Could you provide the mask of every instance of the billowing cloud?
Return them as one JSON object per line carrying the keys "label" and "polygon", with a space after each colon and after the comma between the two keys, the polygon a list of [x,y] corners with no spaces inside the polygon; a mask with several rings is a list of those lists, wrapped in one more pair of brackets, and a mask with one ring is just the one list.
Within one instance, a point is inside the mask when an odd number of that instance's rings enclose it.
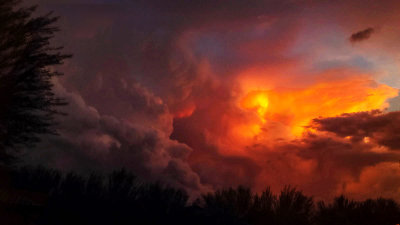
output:
{"label": "billowing cloud", "polygon": [[[124,168],[130,170],[143,179],[153,181],[160,180],[170,185],[185,189],[191,194],[196,195],[207,190],[207,186],[201,185],[199,176],[193,171],[186,161],[192,149],[186,145],[169,139],[169,135],[162,127],[152,126],[145,120],[134,123],[128,120],[109,115],[102,114],[95,108],[88,105],[80,95],[65,90],[56,79],[56,92],[60,97],[64,97],[69,103],[65,110],[67,116],[59,118],[58,131],[60,136],[48,136],[26,160],[28,163],[45,165],[65,170],[92,172],[97,170],[108,171],[119,168]],[[159,102],[142,88],[136,91],[136,101]],[[148,117],[153,117],[152,122],[157,124],[159,116],[148,112]],[[140,107],[140,110],[148,109],[159,106],[148,105]],[[169,112],[159,111],[159,114],[164,114]]]}
{"label": "billowing cloud", "polygon": [[[117,167],[126,167],[145,179],[161,180],[195,194],[217,188],[242,184],[261,191],[268,184],[276,191],[287,184],[292,184],[319,198],[329,198],[336,194],[347,193],[355,196],[357,188],[359,197],[374,196],[381,191],[390,195],[396,192],[397,184],[377,186],[373,195],[367,187],[374,180],[385,183],[398,173],[378,180],[376,171],[390,171],[398,157],[399,141],[398,112],[387,112],[389,100],[397,95],[400,86],[397,42],[400,36],[398,11],[400,6],[397,1],[366,2],[361,0],[343,1],[257,1],[252,4],[237,0],[228,3],[215,1],[121,1],[89,0],[82,3],[53,0],[34,0],[42,5],[42,11],[53,10],[62,17],[59,23],[62,29],[56,40],[75,56],[61,68],[67,74],[55,83],[59,95],[65,96],[70,103],[64,110],[70,115],[60,118],[59,137],[48,137],[36,150],[26,154],[26,162],[43,163],[53,167],[86,171],[93,169],[111,170]],[[380,33],[355,49],[348,41],[348,35],[361,27],[379,27]],[[357,41],[367,38],[375,30],[371,28],[354,35]],[[375,9],[372,16],[369,8]]]}

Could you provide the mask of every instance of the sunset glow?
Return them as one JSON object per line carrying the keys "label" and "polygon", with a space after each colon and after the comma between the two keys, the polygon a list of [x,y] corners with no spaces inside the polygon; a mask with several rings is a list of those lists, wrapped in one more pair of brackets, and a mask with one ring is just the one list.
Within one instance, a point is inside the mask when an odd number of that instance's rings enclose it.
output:
{"label": "sunset glow", "polygon": [[[26,160],[67,170],[89,170],[96,167],[105,170],[123,167],[151,181],[161,180],[174,187],[182,188],[193,196],[228,187],[246,186],[259,193],[268,186],[277,193],[287,184],[298,187],[308,194],[324,200],[340,194],[368,197],[392,197],[400,200],[400,176],[394,166],[400,158],[400,44],[400,1],[391,0],[373,1],[354,0],[342,1],[294,1],[290,0],[249,2],[240,0],[224,1],[207,0],[197,1],[125,1],[103,0],[72,1],[66,0],[34,0],[43,8],[43,12],[54,11],[60,16],[61,33],[52,40],[74,56],[58,68],[64,75],[53,80],[55,96],[65,98],[68,103],[64,111],[69,115],[57,120],[58,136],[44,137],[36,151],[30,150]],[[374,194],[367,187],[375,182],[379,183]],[[379,178],[377,171],[388,171]]]}
{"label": "sunset glow", "polygon": [[260,118],[262,122],[265,122],[265,114],[267,113],[269,102],[268,98],[267,93],[266,91],[252,91],[246,95],[242,100],[241,103],[241,107],[245,109],[252,110],[256,110],[256,111]]}
{"label": "sunset glow", "polygon": [[272,122],[276,122],[290,129],[295,138],[300,136],[312,119],[320,117],[329,117],[347,113],[366,111],[377,109],[383,110],[388,107],[387,100],[398,95],[398,91],[386,85],[376,85],[372,82],[368,80],[350,78],[350,79],[326,82],[318,83],[305,88],[293,89],[282,89],[250,91],[241,101],[240,107],[249,112],[256,112],[260,120],[258,124],[248,124],[249,128],[243,130],[243,135],[246,136],[250,133],[256,135],[260,133],[261,129],[254,129],[254,127],[262,127],[265,123]]}

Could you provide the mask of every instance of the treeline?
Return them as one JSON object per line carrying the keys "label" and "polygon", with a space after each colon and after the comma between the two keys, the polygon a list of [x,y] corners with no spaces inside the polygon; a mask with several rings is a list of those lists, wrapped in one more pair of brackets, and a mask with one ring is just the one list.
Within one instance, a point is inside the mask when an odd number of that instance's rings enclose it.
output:
{"label": "treeline", "polygon": [[293,188],[285,187],[277,196],[267,188],[264,192],[257,194],[246,188],[242,187],[225,189],[204,195],[194,201],[189,202],[187,194],[183,191],[168,187],[160,183],[143,183],[132,174],[124,170],[116,171],[106,176],[95,174],[84,176],[73,173],[62,174],[58,171],[41,167],[33,168],[24,167],[12,171],[9,182],[9,189],[0,186],[0,207],[4,207],[9,224],[71,225],[80,224],[116,224],[157,224],[230,225],[243,225],[247,224],[262,225],[394,225],[400,222],[400,212],[399,205],[393,200],[383,198],[358,202],[350,200],[342,196],[335,199],[332,203],[316,202],[310,197]]}

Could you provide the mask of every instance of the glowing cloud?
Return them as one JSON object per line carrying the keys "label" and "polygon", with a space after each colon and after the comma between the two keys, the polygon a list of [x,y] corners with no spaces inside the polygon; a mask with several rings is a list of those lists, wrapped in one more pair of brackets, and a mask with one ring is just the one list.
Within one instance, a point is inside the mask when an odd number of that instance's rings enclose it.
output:
{"label": "glowing cloud", "polygon": [[255,109],[263,122],[265,122],[265,118],[264,117],[268,107],[269,103],[267,93],[263,91],[252,91],[244,98],[243,98],[241,102],[241,106],[246,109]]}
{"label": "glowing cloud", "polygon": [[[292,137],[297,137],[302,134],[305,128],[314,118],[336,116],[344,113],[348,113],[378,109],[382,110],[388,107],[386,100],[393,97],[397,96],[398,90],[386,85],[378,85],[370,80],[361,78],[350,78],[342,80],[321,82],[302,89],[286,89],[278,88],[270,90],[251,90],[240,100],[240,107],[244,110],[250,113],[256,112],[260,120],[257,124],[252,123],[248,124],[248,128],[242,129],[245,136],[251,131],[257,135],[260,133],[261,129],[256,129],[253,127],[262,127],[267,125],[272,122],[280,124],[290,129]],[[273,130],[271,132],[277,132]]]}

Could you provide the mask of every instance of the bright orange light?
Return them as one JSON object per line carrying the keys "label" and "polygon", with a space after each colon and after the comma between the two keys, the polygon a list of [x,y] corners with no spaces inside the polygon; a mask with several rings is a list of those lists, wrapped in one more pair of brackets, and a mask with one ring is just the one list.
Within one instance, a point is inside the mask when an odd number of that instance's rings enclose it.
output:
{"label": "bright orange light", "polygon": [[[345,80],[333,81],[318,83],[303,89],[279,89],[258,91],[248,90],[246,95],[240,101],[240,107],[246,111],[252,110],[256,111],[260,119],[258,125],[262,128],[270,123],[279,124],[282,126],[288,127],[294,137],[301,135],[305,128],[314,118],[336,116],[344,113],[348,113],[378,109],[384,109],[389,106],[385,100],[397,96],[398,90],[386,85],[377,85],[369,80],[363,79],[349,78]],[[250,127],[255,127],[254,120],[247,124],[248,128],[243,130],[243,136],[248,136],[250,132],[259,135],[262,129],[257,129],[257,132]],[[243,124],[239,125],[243,128]],[[253,132],[248,131],[253,130]]]}
{"label": "bright orange light", "polygon": [[241,103],[241,107],[247,109],[255,109],[263,122],[265,122],[265,113],[267,112],[268,104],[269,106],[269,101],[267,95],[265,91],[251,91],[247,96],[242,99]]}

